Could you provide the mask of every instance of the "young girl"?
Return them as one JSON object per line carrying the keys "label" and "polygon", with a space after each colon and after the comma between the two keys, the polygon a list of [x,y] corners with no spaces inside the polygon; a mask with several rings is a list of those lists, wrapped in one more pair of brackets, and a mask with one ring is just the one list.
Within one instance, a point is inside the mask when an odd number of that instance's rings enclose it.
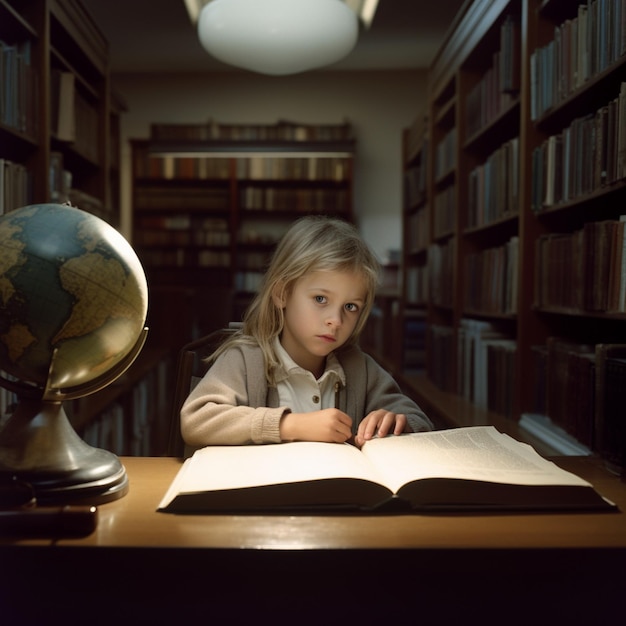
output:
{"label": "young girl", "polygon": [[402,393],[392,377],[358,347],[357,342],[372,307],[378,280],[379,264],[353,226],[341,220],[322,217],[305,217],[295,222],[278,245],[259,292],[245,315],[243,326],[212,355],[213,365],[188,397],[181,411],[181,431],[186,442],[193,446],[273,443],[291,441],[350,442],[360,447],[371,437],[432,429],[432,424],[420,408]]}

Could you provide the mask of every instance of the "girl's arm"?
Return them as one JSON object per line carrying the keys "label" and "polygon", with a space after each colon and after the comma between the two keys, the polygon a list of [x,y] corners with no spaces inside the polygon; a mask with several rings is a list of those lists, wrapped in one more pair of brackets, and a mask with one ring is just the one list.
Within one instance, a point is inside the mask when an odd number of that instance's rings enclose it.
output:
{"label": "girl's arm", "polygon": [[279,428],[281,419],[288,409],[284,407],[272,408],[264,406],[250,406],[245,359],[239,349],[232,349],[221,355],[189,395],[181,410],[181,432],[186,443],[192,446],[221,445],[238,445],[258,443],[277,443],[281,441]]}

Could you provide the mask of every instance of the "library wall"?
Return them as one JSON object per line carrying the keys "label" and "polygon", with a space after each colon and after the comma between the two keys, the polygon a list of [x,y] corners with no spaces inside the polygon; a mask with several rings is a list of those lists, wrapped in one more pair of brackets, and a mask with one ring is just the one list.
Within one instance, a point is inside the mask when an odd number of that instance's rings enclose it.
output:
{"label": "library wall", "polygon": [[422,108],[426,101],[426,73],[420,71],[312,72],[294,76],[276,78],[238,72],[229,72],[201,75],[192,74],[181,76],[115,75],[112,82],[128,104],[128,113],[123,117],[122,139],[122,230],[130,234],[131,179],[129,138],[148,137],[150,124],[155,122],[186,123],[203,122],[211,118],[220,123],[274,123],[280,119],[313,124],[336,123],[346,118],[352,123],[358,143],[354,174],[354,204],[355,218],[364,237],[380,257],[384,258],[388,249],[399,249],[401,244],[402,170],[400,131],[412,121],[416,109]]}

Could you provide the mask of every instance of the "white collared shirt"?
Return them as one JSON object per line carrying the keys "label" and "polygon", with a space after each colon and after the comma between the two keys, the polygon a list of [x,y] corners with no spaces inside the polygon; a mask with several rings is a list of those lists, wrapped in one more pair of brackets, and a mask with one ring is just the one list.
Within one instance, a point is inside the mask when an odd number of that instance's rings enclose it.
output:
{"label": "white collared shirt", "polygon": [[345,386],[345,374],[341,365],[332,352],[327,356],[325,370],[320,378],[316,380],[312,373],[297,365],[283,347],[278,338],[276,338],[274,348],[280,364],[276,374],[277,389],[279,398],[279,406],[287,406],[295,413],[311,412],[326,408],[335,408],[335,395],[337,383]]}

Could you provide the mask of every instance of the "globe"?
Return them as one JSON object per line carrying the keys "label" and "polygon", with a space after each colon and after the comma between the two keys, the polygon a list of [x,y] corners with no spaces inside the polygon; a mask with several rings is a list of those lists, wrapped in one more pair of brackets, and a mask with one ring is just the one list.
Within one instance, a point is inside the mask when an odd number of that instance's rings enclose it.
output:
{"label": "globe", "polygon": [[0,371],[0,384],[18,394],[18,409],[0,427],[0,477],[22,473],[30,483],[53,484],[52,490],[68,492],[68,486],[84,492],[83,485],[111,487],[107,477],[112,476],[117,489],[123,481],[123,469],[113,454],[87,446],[72,429],[62,407],[62,401],[93,393],[111,383],[125,371],[139,353],[145,340],[148,293],[146,277],[140,262],[132,247],[117,230],[100,218],[70,205],[40,204],[23,207],[0,217]]}
{"label": "globe", "polygon": [[62,393],[64,388],[78,388],[100,378],[124,359],[134,347],[143,331],[147,313],[148,293],[145,274],[133,249],[117,230],[96,216],[67,205],[44,204],[24,207],[0,217],[0,369],[21,380]]}

